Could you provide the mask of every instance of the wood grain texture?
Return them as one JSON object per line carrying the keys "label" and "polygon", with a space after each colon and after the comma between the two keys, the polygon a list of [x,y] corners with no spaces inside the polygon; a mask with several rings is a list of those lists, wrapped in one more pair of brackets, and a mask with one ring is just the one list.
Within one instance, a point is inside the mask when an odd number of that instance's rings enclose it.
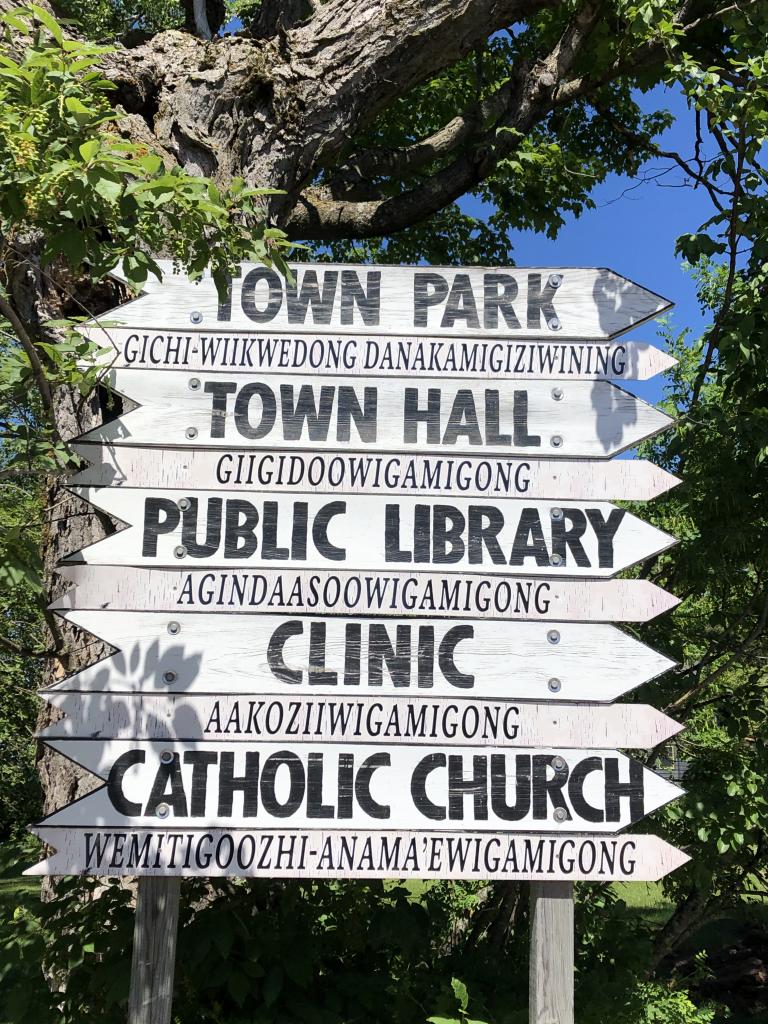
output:
{"label": "wood grain texture", "polygon": [[530,903],[529,1024],[574,1024],[574,916],[573,883],[569,881],[531,882]]}
{"label": "wood grain texture", "polygon": [[[104,611],[78,609],[64,613],[65,619],[119,649],[117,653],[63,680],[53,689],[120,694],[284,694],[359,697],[402,693],[461,698],[608,702],[668,670],[675,663],[612,625],[560,622],[462,621],[441,618],[357,619],[264,615]],[[399,661],[391,667],[368,660],[372,649],[379,650],[386,635],[395,651],[410,652],[407,672]],[[549,684],[554,677],[561,686],[553,691]],[[167,630],[171,618],[176,624],[173,635]],[[359,650],[359,677],[354,671]],[[280,662],[293,674],[288,678]]]}
{"label": "wood grain texture", "polygon": [[392,452],[396,451],[458,453],[536,457],[608,458],[671,426],[673,419],[608,381],[576,381],[554,384],[544,381],[478,383],[439,379],[415,380],[313,376],[310,383],[290,375],[245,376],[131,369],[112,369],[104,377],[114,389],[140,406],[84,435],[78,440],[136,446],[279,450]]}
{"label": "wood grain texture", "polygon": [[135,826],[240,827],[257,824],[276,828],[282,821],[298,828],[323,828],[335,821],[360,829],[388,827],[397,830],[440,829],[442,821],[474,831],[519,831],[616,833],[682,794],[682,789],[617,751],[546,748],[508,749],[496,746],[464,746],[448,753],[436,746],[332,743],[205,742],[79,739],[50,739],[43,742],[106,781],[106,786],[48,816],[40,825],[90,828]]}
{"label": "wood grain texture", "polygon": [[82,333],[105,350],[98,355],[97,363],[115,368],[176,369],[233,373],[294,373],[310,377],[314,374],[390,376],[429,376],[490,379],[646,380],[676,365],[676,359],[649,343],[637,341],[600,342],[579,340],[553,341],[545,338],[528,341],[509,338],[458,340],[451,338],[390,337],[379,335],[325,335],[302,332],[283,334],[260,331],[254,324],[252,329],[237,333],[213,326],[209,331],[186,330],[180,331],[84,327]]}
{"label": "wood grain texture", "polygon": [[285,826],[279,830],[101,829],[88,830],[44,827],[31,830],[55,852],[26,871],[25,875],[148,875],[340,878],[427,878],[496,880],[569,879],[580,881],[654,881],[686,863],[691,858],[654,835],[591,836],[519,835],[504,833],[416,832],[319,830],[304,831]]}
{"label": "wood grain texture", "polygon": [[[170,330],[225,328],[241,331],[259,326],[271,330],[326,330],[333,333],[355,333],[365,330],[397,335],[508,336],[534,338],[553,334],[559,338],[609,339],[666,311],[672,303],[605,268],[479,268],[292,264],[293,284],[263,266],[243,263],[240,277],[233,281],[230,303],[221,303],[211,277],[192,284],[184,275],[166,274],[160,288],[153,284],[143,295],[103,317],[124,326]],[[201,319],[189,320],[194,312]]]}
{"label": "wood grain texture", "polygon": [[128,1024],[170,1024],[171,1020],[177,939],[180,890],[180,879],[176,877],[147,876],[139,879],[137,887],[128,1017]]}
{"label": "wood grain texture", "polygon": [[676,539],[608,502],[540,502],[516,499],[493,503],[452,496],[442,498],[403,496],[388,500],[378,495],[316,495],[309,493],[269,496],[241,494],[224,497],[217,491],[121,489],[75,488],[76,494],[129,526],[67,558],[71,563],[157,567],[165,566],[270,568],[277,563],[309,569],[342,568],[380,572],[410,568],[480,572],[530,576],[606,578],[673,545]]}
{"label": "wood grain texture", "polygon": [[149,448],[92,444],[73,445],[76,455],[89,464],[69,480],[69,487],[134,487],[287,493],[309,490],[315,493],[443,495],[457,494],[466,497],[590,500],[649,500],[677,485],[680,480],[647,460],[583,460],[577,461],[450,455],[430,456],[409,454],[254,452],[243,448],[226,451],[166,448],[161,451]]}
{"label": "wood grain texture", "polygon": [[80,565],[60,567],[59,576],[76,586],[49,605],[52,610],[92,609],[140,611],[240,613],[412,616],[444,616],[448,618],[588,622],[643,622],[675,607],[680,600],[646,580],[557,580],[493,577],[467,574],[413,573],[362,574],[346,571],[186,571],[122,567],[118,572],[109,567]]}
{"label": "wood grain texture", "polygon": [[216,740],[247,742],[259,738],[277,742],[421,743],[454,746],[468,743],[514,747],[652,748],[679,732],[682,726],[648,705],[637,704],[600,706],[560,702],[556,704],[437,698],[420,691],[411,696],[296,695],[266,694],[258,699],[228,694],[221,695],[80,693],[49,689],[38,693],[66,716],[37,734],[38,738],[140,739],[189,741]]}

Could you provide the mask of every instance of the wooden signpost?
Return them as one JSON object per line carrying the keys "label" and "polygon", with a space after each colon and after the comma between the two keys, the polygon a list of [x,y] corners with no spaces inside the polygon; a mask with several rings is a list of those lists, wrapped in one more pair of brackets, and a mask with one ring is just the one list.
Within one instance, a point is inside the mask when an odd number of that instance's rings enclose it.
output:
{"label": "wooden signpost", "polygon": [[649,500],[677,485],[679,479],[645,460],[571,461],[442,454],[433,455],[356,452],[274,452],[270,451],[185,449],[169,459],[166,451],[141,447],[83,444],[72,447],[88,465],[68,482],[74,487],[179,489],[281,493],[364,493],[385,495],[454,496],[493,499],[504,498],[576,500]]}
{"label": "wooden signpost", "polygon": [[[82,594],[76,611],[65,612],[65,619],[117,648],[117,653],[61,681],[45,695],[55,692],[161,694],[257,695],[278,693],[365,698],[404,693],[423,699],[433,697],[482,699],[609,702],[668,670],[675,663],[609,624],[468,619],[414,618],[395,622],[385,618],[186,613],[86,611]],[[619,746],[641,747],[643,743],[611,741]]]}
{"label": "wooden signpost", "polygon": [[394,569],[444,570],[447,565],[459,570],[534,576],[608,577],[673,545],[675,539],[623,510],[604,502],[527,501],[518,499],[494,502],[456,497],[439,499],[402,496],[388,500],[377,495],[319,496],[309,493],[271,497],[239,493],[223,497],[216,491],[73,488],[76,494],[131,526],[74,554],[67,560],[101,565],[171,566],[175,563],[207,567],[296,565],[311,569],[334,567],[382,572]]}
{"label": "wooden signpost", "polygon": [[75,493],[125,525],[111,536],[69,556],[59,572],[74,586],[50,607],[73,624],[113,645],[115,652],[41,693],[62,715],[40,735],[44,743],[100,778],[104,785],[50,815],[33,830],[53,851],[29,872],[140,876],[129,1024],[169,1024],[179,876],[507,879],[532,882],[531,1021],[572,1024],[572,882],[658,879],[688,859],[655,836],[618,834],[683,791],[619,750],[651,748],[675,735],[680,726],[647,705],[610,703],[673,665],[610,623],[647,621],[678,601],[646,580],[609,578],[666,550],[675,540],[611,501],[650,499],[675,485],[676,479],[648,462],[611,459],[671,424],[671,420],[613,382],[647,379],[675,362],[652,345],[618,336],[668,309],[668,301],[605,269],[374,267],[301,264],[290,281],[267,267],[243,265],[222,298],[206,276],[198,285],[172,274],[108,316],[117,326],[92,321],[82,331],[110,348],[100,359],[104,382],[128,400],[127,411],[77,440],[84,466],[69,483]]}
{"label": "wooden signpost", "polygon": [[341,383],[338,376],[314,376],[308,381],[289,375],[192,374],[171,369],[162,373],[134,369],[106,370],[104,382],[140,406],[82,436],[83,441],[135,446],[310,451],[431,452],[535,457],[608,458],[669,427],[672,419],[609,381],[576,381],[558,384],[543,380],[490,382],[387,378],[357,378]]}

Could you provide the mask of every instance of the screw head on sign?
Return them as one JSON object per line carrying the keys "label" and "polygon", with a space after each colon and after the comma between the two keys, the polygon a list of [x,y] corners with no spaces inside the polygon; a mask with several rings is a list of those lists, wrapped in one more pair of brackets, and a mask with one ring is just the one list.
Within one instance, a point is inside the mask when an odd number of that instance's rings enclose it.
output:
{"label": "screw head on sign", "polygon": [[562,566],[564,559],[560,554],[554,553],[550,559],[550,564],[554,566]]}
{"label": "screw head on sign", "polygon": [[563,771],[567,767],[564,759],[560,756],[553,757],[552,766],[554,770],[559,772]]}
{"label": "screw head on sign", "polygon": [[161,803],[157,805],[156,812],[157,816],[164,819],[168,817],[170,810],[169,805],[165,803]]}
{"label": "screw head on sign", "polygon": [[167,628],[168,633],[172,635],[176,635],[181,632],[181,627],[179,621],[169,621]]}
{"label": "screw head on sign", "polygon": [[555,401],[561,401],[564,396],[564,390],[560,387],[553,388],[551,393],[552,397]]}
{"label": "screw head on sign", "polygon": [[562,326],[560,321],[558,317],[552,317],[547,322],[549,329],[553,331],[559,331]]}
{"label": "screw head on sign", "polygon": [[193,427],[188,427],[185,432],[185,436],[189,439],[193,439],[197,437],[198,433],[197,428]]}
{"label": "screw head on sign", "polygon": [[170,764],[173,760],[173,754],[170,750],[165,750],[161,752],[160,759],[163,764]]}
{"label": "screw head on sign", "polygon": [[195,324],[201,323],[203,319],[203,314],[199,311],[195,310],[190,313],[190,321]]}
{"label": "screw head on sign", "polygon": [[[559,807],[554,810],[554,817],[555,821],[559,822],[563,822],[569,819],[568,812],[563,808]],[[159,813],[159,807],[158,810]]]}
{"label": "screw head on sign", "polygon": [[550,512],[551,519],[555,521],[560,521],[563,517],[563,510],[558,507],[553,507]]}
{"label": "screw head on sign", "polygon": [[560,634],[558,630],[553,629],[548,631],[547,638],[550,643],[554,645],[560,643]]}
{"label": "screw head on sign", "polygon": [[163,673],[163,678],[164,682],[169,683],[174,682],[177,678],[177,672],[170,670]]}
{"label": "screw head on sign", "polygon": [[201,385],[200,379],[195,377],[190,379],[188,383],[189,390],[198,390]]}
{"label": "screw head on sign", "polygon": [[191,502],[189,498],[184,497],[178,500],[177,505],[178,509],[182,511],[186,511],[190,509],[191,505]]}
{"label": "screw head on sign", "polygon": [[552,692],[559,692],[561,688],[561,681],[554,677],[548,680],[548,689]]}
{"label": "screw head on sign", "polygon": [[554,448],[559,448],[563,445],[563,440],[562,436],[558,435],[553,435],[551,438],[551,446]]}
{"label": "screw head on sign", "polygon": [[179,545],[174,548],[174,556],[179,559],[184,558],[187,554],[187,548],[183,545]]}
{"label": "screw head on sign", "polygon": [[563,275],[559,274],[551,274],[548,278],[548,285],[553,288],[558,288],[561,286],[563,279]]}

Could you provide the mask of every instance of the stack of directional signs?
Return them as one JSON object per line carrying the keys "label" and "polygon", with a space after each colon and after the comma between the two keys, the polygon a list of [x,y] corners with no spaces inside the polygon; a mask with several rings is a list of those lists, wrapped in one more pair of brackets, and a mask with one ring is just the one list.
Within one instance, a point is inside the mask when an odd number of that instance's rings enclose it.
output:
{"label": "stack of directional signs", "polygon": [[113,346],[105,378],[136,407],[81,438],[77,450],[87,465],[71,482],[72,490],[126,525],[112,536],[70,556],[61,572],[74,586],[53,608],[118,651],[42,694],[65,715],[42,734],[47,744],[103,780],[104,786],[46,818],[35,831],[54,851],[33,873],[625,880],[659,878],[688,859],[660,839],[624,830],[681,793],[676,786],[615,749],[650,748],[674,735],[679,726],[647,705],[610,703],[672,665],[611,623],[646,621],[677,602],[647,581],[612,577],[674,541],[610,501],[649,499],[675,485],[675,478],[645,461],[612,458],[669,425],[669,419],[619,386],[658,374],[674,361],[648,343],[622,340],[623,332],[659,315],[669,303],[608,270],[297,266],[287,280],[269,267],[245,266],[222,297],[208,278],[197,284],[173,274],[109,316],[122,327],[85,326],[89,336]]}

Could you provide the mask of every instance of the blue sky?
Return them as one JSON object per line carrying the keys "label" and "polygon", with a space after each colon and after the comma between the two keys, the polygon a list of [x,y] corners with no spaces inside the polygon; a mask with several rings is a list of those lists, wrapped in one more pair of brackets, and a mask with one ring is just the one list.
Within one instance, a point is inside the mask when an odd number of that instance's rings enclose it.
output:
{"label": "blue sky", "polygon": [[[683,174],[677,167],[661,177],[651,176],[671,166],[670,161],[660,160],[645,170],[646,181],[640,184],[635,180],[614,175],[592,192],[597,207],[578,218],[569,215],[556,241],[530,231],[513,233],[514,261],[519,265],[606,266],[673,301],[676,305],[671,317],[676,328],[690,327],[697,333],[706,324],[700,312],[692,279],[682,268],[682,260],[674,254],[675,242],[679,235],[695,231],[714,212],[705,193],[682,184]],[[660,140],[662,148],[690,155],[693,143],[693,115],[680,93],[658,88],[640,101],[645,109],[665,107],[675,115],[675,122]],[[661,381],[632,382],[631,390],[650,402],[661,398]],[[653,341],[663,346],[652,323],[632,333],[639,339]],[[482,204],[472,199],[463,206],[473,215],[482,216]]]}

